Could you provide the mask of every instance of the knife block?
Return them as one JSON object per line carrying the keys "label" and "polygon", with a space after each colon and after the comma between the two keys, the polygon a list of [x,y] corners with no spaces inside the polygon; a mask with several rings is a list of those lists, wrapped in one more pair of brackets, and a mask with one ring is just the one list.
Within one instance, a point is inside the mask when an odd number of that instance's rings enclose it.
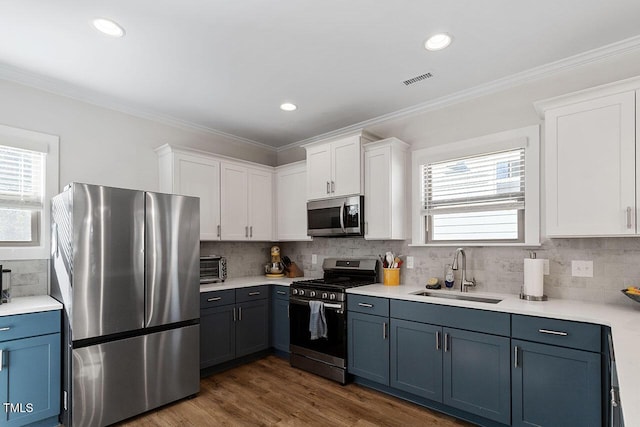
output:
{"label": "knife block", "polygon": [[287,268],[287,277],[292,278],[299,277],[303,277],[304,275],[303,271],[294,263],[296,262],[291,262],[291,263]]}

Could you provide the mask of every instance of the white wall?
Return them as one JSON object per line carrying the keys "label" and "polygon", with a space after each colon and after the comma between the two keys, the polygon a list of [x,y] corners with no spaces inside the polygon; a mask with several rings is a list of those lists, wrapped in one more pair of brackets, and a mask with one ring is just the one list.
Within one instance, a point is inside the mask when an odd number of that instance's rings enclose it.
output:
{"label": "white wall", "polygon": [[276,165],[276,153],[272,150],[229,139],[210,133],[179,128],[122,113],[12,82],[0,80],[0,124],[56,135],[60,137],[60,188],[73,181],[154,191],[158,191],[158,161],[153,149],[166,143],[177,146],[189,147],[269,165]]}

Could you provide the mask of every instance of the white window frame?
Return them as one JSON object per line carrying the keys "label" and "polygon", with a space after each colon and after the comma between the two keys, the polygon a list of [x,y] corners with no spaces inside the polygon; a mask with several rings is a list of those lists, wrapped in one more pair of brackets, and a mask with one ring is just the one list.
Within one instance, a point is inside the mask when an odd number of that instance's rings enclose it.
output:
{"label": "white window frame", "polygon": [[32,246],[0,246],[0,260],[48,259],[50,255],[49,245],[50,239],[50,199],[58,193],[59,185],[59,137],[52,135],[6,126],[0,124],[0,145],[41,152],[45,153],[45,174],[43,209],[40,215],[40,226],[39,230],[40,235],[39,244]]}
{"label": "white window frame", "polygon": [[[412,242],[411,246],[540,246],[540,125],[534,125],[443,145],[412,151]],[[429,163],[485,154],[493,152],[503,151],[517,148],[525,148],[525,200],[524,241],[515,243],[484,241],[454,242],[438,242],[426,243],[426,226],[425,215],[422,208],[421,171],[421,165]]]}

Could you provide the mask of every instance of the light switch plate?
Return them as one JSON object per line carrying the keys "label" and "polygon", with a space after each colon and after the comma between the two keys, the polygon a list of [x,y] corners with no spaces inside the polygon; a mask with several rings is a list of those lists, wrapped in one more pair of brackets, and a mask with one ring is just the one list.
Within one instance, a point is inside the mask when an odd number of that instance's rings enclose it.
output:
{"label": "light switch plate", "polygon": [[582,260],[572,260],[572,277],[593,277],[593,261],[589,260],[588,261]]}
{"label": "light switch plate", "polygon": [[313,265],[317,264],[317,254],[312,254],[311,257],[311,262]]}
{"label": "light switch plate", "polygon": [[413,269],[414,267],[414,257],[412,256],[407,256],[406,259],[406,268],[409,269]]}

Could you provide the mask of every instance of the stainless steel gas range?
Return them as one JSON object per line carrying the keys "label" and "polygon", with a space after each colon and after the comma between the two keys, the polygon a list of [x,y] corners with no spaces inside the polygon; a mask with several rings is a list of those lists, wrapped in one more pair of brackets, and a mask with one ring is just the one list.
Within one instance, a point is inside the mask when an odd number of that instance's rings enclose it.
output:
{"label": "stainless steel gas range", "polygon": [[[346,259],[328,258],[323,261],[324,278],[292,282],[290,289],[290,298],[291,366],[299,368],[345,384],[347,380],[347,298],[346,289],[353,287],[376,283],[378,279],[378,259]],[[316,326],[323,330],[319,335],[316,330]]]}

